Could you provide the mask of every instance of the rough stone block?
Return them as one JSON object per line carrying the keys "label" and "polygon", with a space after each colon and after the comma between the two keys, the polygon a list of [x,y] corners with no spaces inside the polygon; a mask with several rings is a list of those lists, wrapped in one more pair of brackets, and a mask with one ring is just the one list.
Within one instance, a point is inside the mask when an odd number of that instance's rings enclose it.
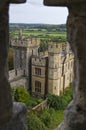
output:
{"label": "rough stone block", "polygon": [[10,3],[25,3],[27,1],[25,0],[9,0]]}
{"label": "rough stone block", "polygon": [[83,2],[86,2],[86,0],[44,0],[44,5],[53,6],[67,6],[71,4],[75,4]]}
{"label": "rough stone block", "polygon": [[6,124],[0,125],[0,130],[27,130],[26,123],[26,118],[25,120],[26,112],[26,108],[24,104],[22,103],[16,103],[16,101],[13,105],[13,114],[11,120],[10,118],[10,122],[9,120]]}

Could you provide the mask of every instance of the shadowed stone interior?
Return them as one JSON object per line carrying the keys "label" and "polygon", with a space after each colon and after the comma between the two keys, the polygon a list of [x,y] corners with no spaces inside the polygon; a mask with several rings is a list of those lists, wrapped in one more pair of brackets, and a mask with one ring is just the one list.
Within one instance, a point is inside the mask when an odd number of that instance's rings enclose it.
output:
{"label": "shadowed stone interior", "polygon": [[9,17],[8,13],[9,9],[9,2],[13,3],[14,2],[16,3],[25,2],[25,0],[1,0],[0,3],[0,130],[25,130],[27,129],[25,125],[25,120],[26,106],[25,108],[24,104],[20,103],[14,103],[13,105],[12,101],[11,90],[10,85],[8,81],[8,69],[7,60],[8,56],[9,42]]}
{"label": "shadowed stone interior", "polygon": [[44,2],[46,5],[53,6],[67,6],[69,11],[69,15],[67,21],[67,34],[68,40],[70,44],[75,56],[74,67],[74,75],[73,92],[73,101],[70,103],[65,111],[65,115],[64,120],[59,126],[57,130],[86,130],[86,68],[85,70],[86,66],[86,0],[51,0],[44,0]]}

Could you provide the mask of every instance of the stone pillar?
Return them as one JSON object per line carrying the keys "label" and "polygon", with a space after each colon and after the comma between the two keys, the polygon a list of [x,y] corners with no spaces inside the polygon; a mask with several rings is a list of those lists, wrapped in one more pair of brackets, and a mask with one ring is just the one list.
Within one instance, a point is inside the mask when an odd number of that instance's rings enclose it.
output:
{"label": "stone pillar", "polygon": [[25,121],[24,123],[24,118],[26,111],[26,107],[23,105],[25,104],[15,103],[13,105],[12,100],[11,91],[9,82],[8,81],[8,64],[7,66],[8,62],[7,63],[8,56],[9,40],[9,20],[8,22],[9,18],[8,14],[9,8],[9,2],[15,2],[19,3],[21,2],[25,2],[25,0],[1,0],[0,3],[0,130],[17,130],[21,129],[22,130],[26,130]]}
{"label": "stone pillar", "polygon": [[9,5],[8,4],[4,2],[0,2],[0,124],[1,124],[8,121],[11,118],[12,114],[12,99],[11,94],[10,85],[8,81],[8,73],[7,62],[8,50],[8,46],[9,42],[8,37],[9,32],[8,29],[8,10],[9,6],[8,8]]}
{"label": "stone pillar", "polygon": [[64,120],[61,125],[56,129],[59,130],[86,130],[86,68],[85,70],[86,66],[86,0],[74,0],[70,1],[66,0],[53,0],[53,2],[48,0],[45,0],[45,3],[48,5],[55,5],[55,1],[56,3],[56,5],[67,6],[69,11],[69,14],[67,22],[67,32],[68,40],[70,44],[75,56],[74,65],[74,76],[73,93],[73,100],[68,106],[65,112],[65,115]]}
{"label": "stone pillar", "polygon": [[67,22],[67,34],[68,40],[74,53],[75,58],[74,63],[74,76],[73,93],[73,100],[68,106],[65,112],[64,125],[65,126],[61,126],[58,130],[85,130],[86,128],[86,68],[85,70],[86,66],[86,2],[82,2],[82,3],[70,5],[68,8],[69,10],[69,14]]}

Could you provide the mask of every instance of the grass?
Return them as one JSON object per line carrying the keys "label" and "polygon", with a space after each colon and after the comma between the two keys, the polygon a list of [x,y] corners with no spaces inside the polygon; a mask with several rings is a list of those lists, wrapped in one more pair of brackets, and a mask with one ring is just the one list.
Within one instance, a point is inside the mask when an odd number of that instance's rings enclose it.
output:
{"label": "grass", "polygon": [[59,111],[55,111],[54,119],[55,120],[51,122],[53,123],[51,123],[49,128],[45,129],[48,130],[55,130],[60,123],[62,122],[64,115],[63,113],[65,112],[62,110],[57,110]]}

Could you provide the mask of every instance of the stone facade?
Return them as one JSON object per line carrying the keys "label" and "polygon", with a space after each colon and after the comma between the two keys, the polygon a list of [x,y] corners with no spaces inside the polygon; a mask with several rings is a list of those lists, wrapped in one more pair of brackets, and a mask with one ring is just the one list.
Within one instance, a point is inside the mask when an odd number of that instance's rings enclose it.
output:
{"label": "stone facade", "polygon": [[[32,70],[31,77],[31,89],[32,87],[31,91],[32,89],[32,94],[36,96],[41,96],[39,95],[44,96],[47,92],[47,88],[48,86],[47,81],[48,83],[47,79],[48,81],[48,74],[47,76],[48,72],[47,69],[48,71],[48,57],[47,56],[45,57],[36,56],[32,56],[31,61],[31,65],[32,69],[30,70]],[[37,92],[36,88],[36,84],[38,81],[38,86],[40,84],[39,88],[40,87],[41,87],[39,92],[38,90]]]}
{"label": "stone facade", "polygon": [[[63,45],[60,43],[58,43],[52,42],[48,44],[48,51],[44,53],[40,52],[38,54],[38,49],[40,45],[40,40],[37,38],[26,38],[28,39],[22,38],[22,33],[19,33],[19,35],[17,39],[12,40],[12,44],[14,51],[14,69],[16,73],[16,76],[18,76],[18,72],[20,69],[23,73],[23,75],[19,74],[21,75],[21,77],[25,76],[27,81],[27,85],[26,87],[32,94],[33,95],[37,97],[41,96],[43,97],[48,93],[59,95],[63,92],[65,88],[69,86],[69,85],[73,80],[73,68],[74,56],[72,52],[68,43],[64,45]],[[16,82],[14,82],[14,84],[15,86]]]}

